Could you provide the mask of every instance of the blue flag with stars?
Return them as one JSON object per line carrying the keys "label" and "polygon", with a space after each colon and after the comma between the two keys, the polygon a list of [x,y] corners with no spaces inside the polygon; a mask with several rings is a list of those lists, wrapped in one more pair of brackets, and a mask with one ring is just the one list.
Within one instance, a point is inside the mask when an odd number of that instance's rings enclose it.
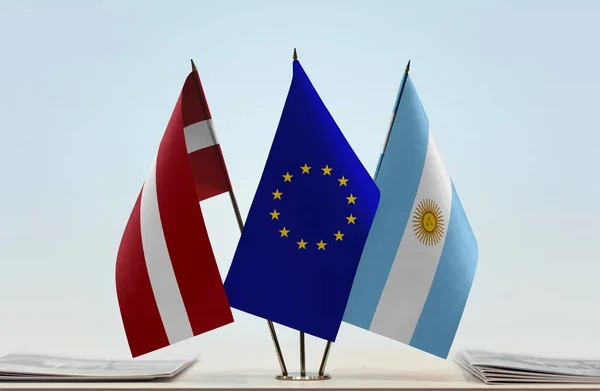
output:
{"label": "blue flag with stars", "polygon": [[329,341],[335,341],[344,313],[360,258],[379,202],[379,190],[347,141],[324,104],[298,61],[294,59],[292,81],[270,152],[230,268],[224,284],[231,307]]}

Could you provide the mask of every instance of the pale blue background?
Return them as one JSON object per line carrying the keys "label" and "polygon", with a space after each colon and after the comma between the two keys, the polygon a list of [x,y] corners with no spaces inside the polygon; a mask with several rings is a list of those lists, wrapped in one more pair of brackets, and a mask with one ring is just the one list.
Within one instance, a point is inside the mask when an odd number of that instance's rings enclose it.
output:
{"label": "pale blue background", "polygon": [[[62,353],[129,355],[114,293],[114,262],[122,233],[193,58],[196,59],[243,215],[248,211],[290,84],[292,49],[297,46],[301,62],[338,123],[369,170],[374,172],[405,63],[412,58],[411,74],[480,245],[480,266],[452,354],[463,347],[496,348],[533,353],[600,356],[600,299],[598,237],[600,233],[599,128],[600,58],[598,51],[600,4],[592,1],[295,1],[0,1],[0,350],[26,349]],[[271,348],[265,321],[236,312],[236,323],[175,346],[170,351],[200,352],[215,346]],[[203,206],[222,273],[226,272],[239,235],[227,196],[220,196]],[[339,336],[339,346],[398,347],[396,343],[345,324]],[[286,350],[296,349],[297,333],[279,329]],[[309,348],[319,354],[321,344],[310,339]]]}

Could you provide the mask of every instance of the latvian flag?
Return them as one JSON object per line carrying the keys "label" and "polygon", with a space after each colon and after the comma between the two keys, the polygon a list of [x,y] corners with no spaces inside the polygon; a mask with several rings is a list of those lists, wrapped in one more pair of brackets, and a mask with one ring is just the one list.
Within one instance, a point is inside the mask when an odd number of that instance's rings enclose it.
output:
{"label": "latvian flag", "polygon": [[157,155],[135,204],[121,240],[116,263],[116,288],[122,318],[131,353],[135,357],[167,346],[233,322],[233,318],[208,235],[199,202],[230,190],[231,186],[220,148],[213,131],[211,117],[197,70],[193,70],[187,78],[160,144]]}

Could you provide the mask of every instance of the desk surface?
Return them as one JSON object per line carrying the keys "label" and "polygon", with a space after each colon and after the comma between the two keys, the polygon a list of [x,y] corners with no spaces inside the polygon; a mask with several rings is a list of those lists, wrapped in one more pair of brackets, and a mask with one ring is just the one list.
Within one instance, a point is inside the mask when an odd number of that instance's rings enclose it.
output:
{"label": "desk surface", "polygon": [[[600,385],[513,385],[489,386],[463,372],[454,362],[437,358],[417,351],[386,349],[375,350],[359,349],[337,349],[334,345],[329,360],[326,372],[332,376],[331,380],[319,381],[283,381],[275,379],[279,368],[273,351],[248,352],[230,351],[204,352],[195,364],[175,378],[165,381],[139,382],[109,382],[101,383],[73,382],[69,383],[61,382],[0,382],[0,390],[41,390],[58,389],[81,390],[130,390],[145,389],[168,390],[217,390],[228,389],[251,390],[280,390],[304,388],[310,389],[365,390],[373,389],[386,390],[447,390],[508,389],[512,390],[551,389],[600,389]],[[318,357],[307,357],[307,372],[319,365]],[[293,366],[298,360],[291,360],[287,363],[290,373],[298,369]]]}

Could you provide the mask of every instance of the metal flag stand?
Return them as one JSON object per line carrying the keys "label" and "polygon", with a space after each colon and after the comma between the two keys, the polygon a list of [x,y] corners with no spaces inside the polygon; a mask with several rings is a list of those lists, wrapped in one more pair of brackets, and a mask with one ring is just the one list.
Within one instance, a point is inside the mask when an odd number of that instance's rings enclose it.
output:
{"label": "metal flag stand", "polygon": [[296,372],[287,374],[283,374],[276,376],[276,380],[299,381],[327,380],[331,378],[330,374],[325,373],[325,368],[327,361],[331,344],[328,340],[318,373],[310,372],[306,373],[305,346],[305,333],[301,331],[300,334],[300,372]]}

